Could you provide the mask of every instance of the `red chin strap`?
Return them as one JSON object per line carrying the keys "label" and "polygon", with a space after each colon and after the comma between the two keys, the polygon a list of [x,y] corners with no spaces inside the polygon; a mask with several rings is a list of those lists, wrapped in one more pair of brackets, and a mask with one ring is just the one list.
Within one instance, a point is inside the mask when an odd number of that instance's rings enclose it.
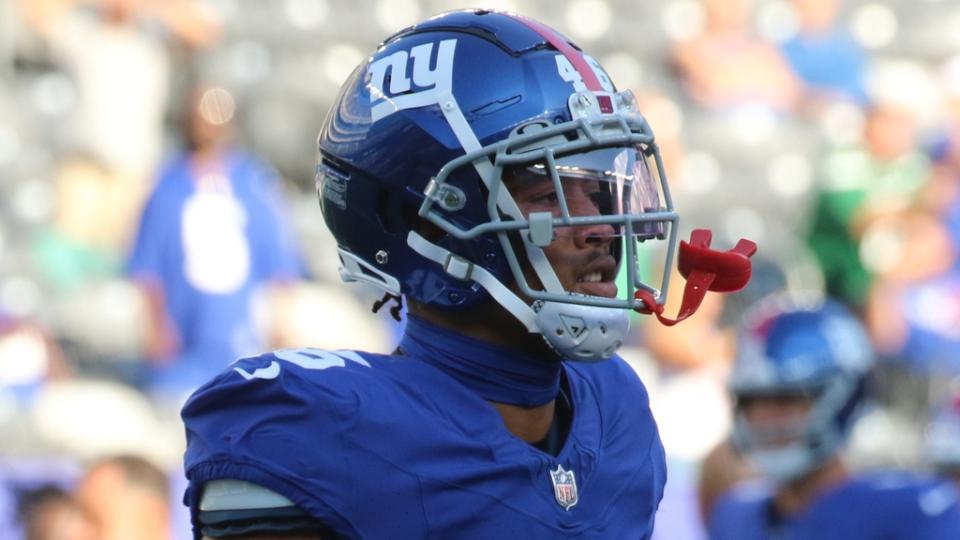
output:
{"label": "red chin strap", "polygon": [[645,307],[635,309],[641,314],[654,314],[663,325],[672,326],[696,312],[708,290],[718,292],[733,292],[744,288],[751,277],[751,263],[750,258],[757,250],[756,244],[751,240],[740,239],[734,248],[728,251],[721,251],[710,249],[712,237],[711,231],[704,229],[696,229],[691,234],[690,242],[680,241],[678,268],[686,283],[681,306],[676,320],[663,317],[664,306],[656,302],[651,292],[644,290],[636,292],[635,297],[645,302]]}

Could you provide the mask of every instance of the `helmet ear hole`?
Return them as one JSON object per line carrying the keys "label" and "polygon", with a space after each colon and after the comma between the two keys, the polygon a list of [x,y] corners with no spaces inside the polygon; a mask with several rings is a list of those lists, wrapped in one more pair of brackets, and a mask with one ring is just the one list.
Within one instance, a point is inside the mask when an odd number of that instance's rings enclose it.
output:
{"label": "helmet ear hole", "polygon": [[417,209],[413,204],[398,197],[391,191],[381,187],[377,191],[375,198],[375,214],[379,223],[386,232],[398,236],[405,236],[409,230],[420,230],[420,225],[422,221],[417,214]]}
{"label": "helmet ear hole", "polygon": [[377,192],[375,200],[375,214],[379,223],[386,231],[395,233],[394,227],[392,227],[392,221],[390,217],[388,198],[386,191],[380,188]]}
{"label": "helmet ear hole", "polygon": [[396,235],[401,233],[401,229],[402,223],[397,218],[397,213],[393,211],[393,201],[391,200],[390,193],[385,189],[381,188],[377,190],[375,201],[375,213],[380,224],[386,232]]}
{"label": "helmet ear hole", "polygon": [[413,229],[426,239],[434,243],[438,243],[444,239],[448,234],[434,224],[426,220],[417,218],[416,225]]}

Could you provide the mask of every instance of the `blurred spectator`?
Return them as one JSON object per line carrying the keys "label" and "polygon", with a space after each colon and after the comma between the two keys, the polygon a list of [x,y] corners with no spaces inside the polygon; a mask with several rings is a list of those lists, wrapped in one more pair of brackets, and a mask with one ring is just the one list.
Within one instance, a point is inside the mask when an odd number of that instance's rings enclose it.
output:
{"label": "blurred spectator", "polygon": [[[301,277],[301,264],[286,214],[276,174],[267,164],[233,146],[230,139],[235,106],[232,95],[222,88],[200,87],[191,94],[182,129],[187,149],[174,157],[161,169],[158,181],[144,209],[128,268],[130,276],[142,286],[149,307],[146,352],[155,367],[149,385],[163,393],[179,394],[192,389],[237,358],[262,351],[266,345],[255,324],[253,304],[261,291],[283,295],[283,286]],[[280,307],[272,311],[280,318],[288,311]]]}
{"label": "blurred spectator", "polygon": [[201,3],[187,0],[20,0],[19,5],[24,19],[50,46],[53,57],[72,78],[77,89],[78,101],[71,128],[79,151],[93,157],[114,184],[110,189],[123,195],[100,206],[125,224],[134,215],[147,188],[149,175],[156,165],[162,148],[164,119],[171,74],[169,55],[161,31],[169,32],[181,42],[191,46],[207,45],[216,39],[219,31],[217,22]]}
{"label": "blurred spectator", "polygon": [[715,110],[727,110],[738,105],[759,104],[780,111],[789,111],[794,107],[799,96],[800,88],[788,65],[776,47],[755,35],[750,26],[750,4],[748,0],[701,0],[705,11],[706,19],[704,30],[693,39],[676,43],[673,58],[688,94],[698,105]]}
{"label": "blurred spectator", "polygon": [[103,540],[98,534],[93,520],[89,513],[70,495],[57,487],[48,486],[22,495],[20,503],[20,514],[25,534],[25,540]]}
{"label": "blurred spectator", "polygon": [[36,323],[7,317],[0,313],[0,392],[8,391],[23,399],[29,399],[46,382],[53,379],[67,378],[71,373],[71,369],[58,345],[48,331]]}
{"label": "blurred spectator", "polygon": [[77,487],[76,498],[88,511],[98,526],[98,540],[170,540],[171,534],[169,499],[169,483],[165,472],[146,460],[135,456],[124,455],[104,459],[92,465]]}
{"label": "blurred spectator", "polygon": [[164,29],[190,46],[207,45],[217,38],[218,26],[212,15],[203,9],[201,3],[187,0],[22,0],[20,5],[25,20],[48,41],[56,59],[61,60],[77,86],[80,99],[74,126],[81,146],[113,171],[134,173],[145,179],[156,162],[161,148],[163,122],[170,76],[168,52],[157,30]]}
{"label": "blurred spectator", "polygon": [[879,102],[872,105],[867,112],[862,144],[849,148],[838,148],[828,153],[824,159],[808,238],[811,248],[823,271],[828,294],[841,300],[859,312],[864,309],[875,271],[886,263],[889,254],[877,248],[877,244],[863,244],[864,235],[876,219],[902,211],[915,202],[921,188],[929,177],[929,161],[917,150],[916,121],[909,111],[897,105]]}
{"label": "blurred spectator", "polygon": [[942,215],[954,244],[960,245],[960,55],[955,55],[946,61],[941,68],[940,80],[944,96],[944,101],[940,118],[941,124],[930,145],[929,152],[934,162],[931,178],[924,191],[924,203],[938,214]]}
{"label": "blurred spectator", "polygon": [[865,70],[867,66],[867,55],[844,28],[836,23],[840,0],[792,0],[793,7],[799,24],[798,33],[779,47],[795,73],[806,87],[808,106],[840,99],[864,105],[867,99],[865,87]]}
{"label": "blurred spectator", "polygon": [[867,233],[888,255],[890,263],[877,276],[868,301],[867,319],[873,340],[881,354],[903,361],[921,373],[960,372],[960,269],[956,268],[957,248],[939,217],[924,211],[915,210],[898,215],[881,218],[875,221]]}
{"label": "blurred spectator", "polygon": [[125,207],[128,194],[125,189],[118,189],[108,170],[91,158],[77,156],[66,160],[61,164],[54,180],[55,211],[53,224],[40,229],[33,238],[33,249],[38,268],[49,285],[57,292],[69,292],[89,282],[115,276],[121,267],[119,257],[122,231],[129,228],[130,219],[122,213],[104,212],[104,208]]}

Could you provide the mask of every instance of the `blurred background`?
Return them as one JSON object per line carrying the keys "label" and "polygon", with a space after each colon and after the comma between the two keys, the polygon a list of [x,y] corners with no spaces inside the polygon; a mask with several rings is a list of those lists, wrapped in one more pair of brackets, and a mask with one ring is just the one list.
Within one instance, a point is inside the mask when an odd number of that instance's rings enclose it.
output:
{"label": "blurred background", "polygon": [[272,348],[308,346],[390,351],[401,330],[386,312],[368,313],[377,292],[339,283],[334,245],[324,228],[313,186],[316,133],[341,83],[382,38],[431,14],[460,7],[502,8],[534,17],[560,30],[600,61],[619,88],[633,88],[659,140],[685,238],[692,228],[712,227],[719,247],[746,236],[760,244],[752,285],[727,299],[710,298],[698,316],[670,330],[638,318],[624,355],[648,385],[669,460],[670,478],[656,529],[659,539],[701,540],[700,507],[727,479],[714,471],[730,470],[723,444],[731,426],[726,378],[735,349],[735,322],[744,309],[766,294],[785,289],[818,291],[840,299],[862,317],[883,360],[874,373],[870,409],[854,430],[849,462],[859,467],[923,468],[923,433],[932,414],[957,388],[960,348],[960,6],[949,0],[499,0],[477,4],[432,0],[0,0],[0,538],[189,538],[188,517],[180,502],[184,482],[180,464],[184,438],[177,411],[189,392],[237,357]]}

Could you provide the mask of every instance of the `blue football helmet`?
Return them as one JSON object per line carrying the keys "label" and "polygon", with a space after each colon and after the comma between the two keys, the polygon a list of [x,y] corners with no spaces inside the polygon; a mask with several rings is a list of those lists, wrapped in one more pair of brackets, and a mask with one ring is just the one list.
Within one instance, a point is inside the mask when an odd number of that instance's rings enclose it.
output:
{"label": "blue football helmet", "polygon": [[[499,11],[465,10],[435,16],[390,37],[348,78],[326,119],[318,139],[317,189],[325,221],[337,240],[343,279],[374,284],[388,293],[446,309],[466,309],[491,296],[532,332],[540,333],[562,358],[594,360],[610,357],[623,341],[629,325],[626,310],[644,306],[634,295],[641,288],[663,305],[675,249],[677,220],[653,134],[630,91],[618,91],[601,66],[560,34],[535,21]],[[589,236],[607,263],[585,268],[582,280],[611,282],[622,264],[626,264],[627,288],[615,295],[594,284],[567,291],[543,250],[557,239],[573,235]],[[667,240],[662,283],[655,287],[640,280],[636,243],[652,239]],[[547,192],[530,195],[530,185]],[[517,204],[523,196],[534,205]]]}
{"label": "blue football helmet", "polygon": [[[800,477],[837,454],[845,442],[862,403],[865,376],[875,362],[874,352],[862,325],[845,307],[833,300],[823,300],[813,296],[779,294],[761,301],[745,315],[738,337],[737,355],[729,384],[736,401],[733,440],[735,447],[747,455],[757,470],[776,483],[785,483]],[[753,399],[796,398],[806,400],[810,407],[803,417],[786,419],[777,426],[756,427],[749,422],[745,410]]]}
{"label": "blue football helmet", "polygon": [[[954,390],[945,402],[933,412],[931,421],[927,427],[924,435],[923,450],[924,456],[930,467],[940,472],[954,474],[960,473],[960,390]],[[955,383],[960,383],[958,379]]]}

